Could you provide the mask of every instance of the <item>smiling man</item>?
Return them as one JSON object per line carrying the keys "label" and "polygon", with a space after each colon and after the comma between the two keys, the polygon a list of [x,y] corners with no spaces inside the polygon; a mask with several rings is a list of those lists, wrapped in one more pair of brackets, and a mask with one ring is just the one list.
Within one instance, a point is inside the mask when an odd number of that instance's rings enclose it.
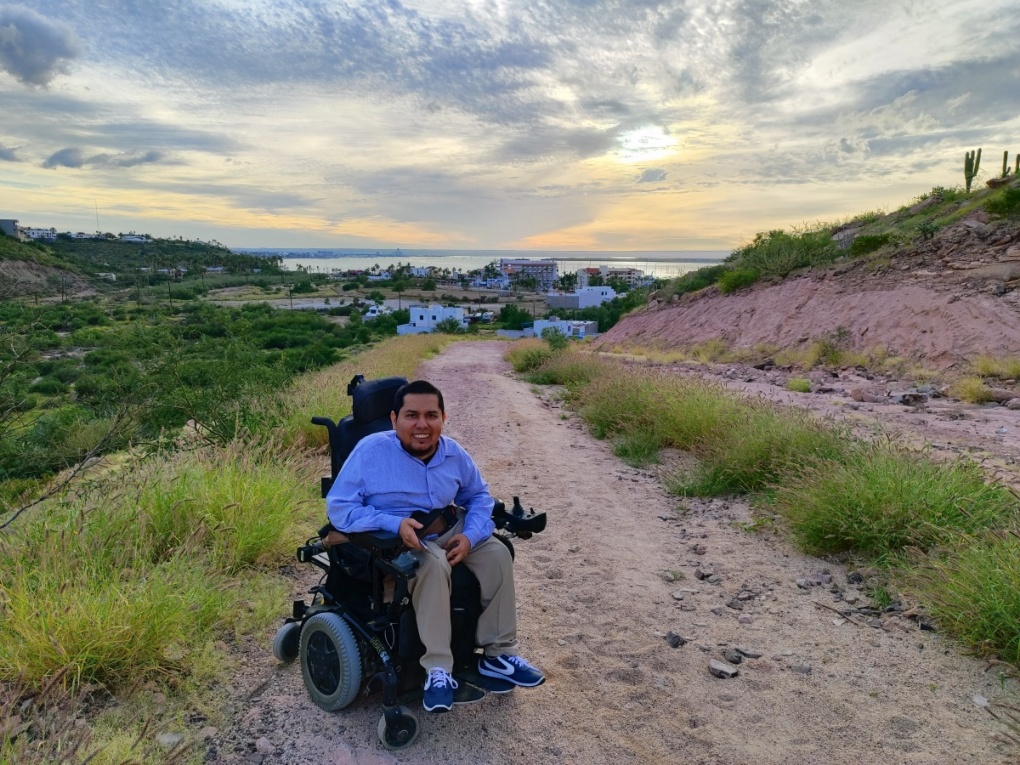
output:
{"label": "smiling man", "polygon": [[[383,530],[398,534],[419,560],[418,574],[408,582],[419,632],[426,651],[420,662],[427,672],[423,704],[428,712],[450,711],[458,683],[452,676],[450,595],[451,567],[463,563],[480,582],[482,609],[475,638],[485,651],[477,668],[487,690],[498,693],[510,691],[516,686],[533,687],[544,683],[544,675],[517,654],[515,597],[512,559],[506,546],[492,536],[494,526],[491,517],[494,502],[474,461],[456,441],[442,434],[446,416],[442,393],[428,381],[419,380],[400,387],[395,396],[391,418],[394,430],[362,438],[345,463],[327,496],[327,513],[332,526],[343,532]],[[455,513],[445,514],[427,529],[411,514],[456,506]],[[465,702],[478,699],[461,695]]]}

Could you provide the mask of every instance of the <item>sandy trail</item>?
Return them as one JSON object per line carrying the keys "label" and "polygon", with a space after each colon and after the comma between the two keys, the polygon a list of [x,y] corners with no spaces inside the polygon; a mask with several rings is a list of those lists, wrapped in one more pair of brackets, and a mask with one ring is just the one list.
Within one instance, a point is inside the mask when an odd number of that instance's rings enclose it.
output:
{"label": "sandy trail", "polygon": [[[549,529],[517,547],[516,573],[522,653],[548,672],[548,683],[434,717],[420,711],[420,699],[411,699],[423,729],[417,744],[399,755],[382,750],[375,737],[381,697],[360,698],[339,714],[322,713],[306,696],[297,663],[275,666],[266,636],[264,652],[238,680],[239,700],[249,693],[234,728],[214,742],[210,761],[281,763],[526,763],[760,765],[1007,763],[1011,755],[992,739],[993,722],[973,701],[977,694],[993,700],[1000,692],[996,677],[981,662],[961,656],[939,634],[919,630],[916,622],[895,619],[882,629],[846,621],[817,603],[838,606],[828,584],[801,589],[795,581],[829,570],[836,586],[846,587],[846,571],[837,565],[801,555],[781,539],[747,532],[738,524],[751,519],[745,502],[680,500],[664,493],[654,472],[628,468],[552,398],[511,377],[499,343],[460,343],[423,365],[420,374],[443,389],[450,417],[446,430],[473,454],[497,497],[520,495],[524,504],[549,512]],[[739,677],[723,681],[708,674],[708,662],[736,645],[762,655],[742,662]],[[671,631],[690,641],[674,649],[664,637]],[[264,756],[253,752],[260,736],[273,746]],[[715,584],[694,577],[697,569],[718,576]],[[301,571],[300,593],[315,580]]]}

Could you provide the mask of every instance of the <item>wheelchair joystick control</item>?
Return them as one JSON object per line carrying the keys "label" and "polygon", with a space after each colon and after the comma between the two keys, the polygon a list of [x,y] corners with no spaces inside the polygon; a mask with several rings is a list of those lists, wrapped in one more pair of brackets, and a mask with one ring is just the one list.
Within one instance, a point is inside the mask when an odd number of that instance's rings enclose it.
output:
{"label": "wheelchair joystick control", "polygon": [[519,497],[515,496],[513,498],[513,506],[511,512],[516,517],[522,517],[525,515],[525,511],[523,507],[520,502]]}
{"label": "wheelchair joystick control", "polygon": [[408,551],[404,551],[390,562],[391,564],[400,574],[409,578],[414,576],[419,565],[419,561]]}

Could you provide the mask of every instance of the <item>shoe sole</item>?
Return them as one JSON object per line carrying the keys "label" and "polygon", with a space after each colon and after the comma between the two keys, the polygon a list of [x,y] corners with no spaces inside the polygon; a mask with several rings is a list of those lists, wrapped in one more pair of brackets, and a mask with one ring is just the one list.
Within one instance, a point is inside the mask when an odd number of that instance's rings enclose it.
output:
{"label": "shoe sole", "polygon": [[543,676],[536,682],[530,683],[526,683],[512,679],[509,677],[493,670],[486,671],[485,667],[479,666],[478,673],[485,677],[503,681],[511,684],[516,687],[537,687],[543,684],[546,678]]}
{"label": "shoe sole", "polygon": [[433,713],[443,713],[448,712],[452,710],[452,706],[436,705],[430,708],[423,703],[423,707],[426,712]]}

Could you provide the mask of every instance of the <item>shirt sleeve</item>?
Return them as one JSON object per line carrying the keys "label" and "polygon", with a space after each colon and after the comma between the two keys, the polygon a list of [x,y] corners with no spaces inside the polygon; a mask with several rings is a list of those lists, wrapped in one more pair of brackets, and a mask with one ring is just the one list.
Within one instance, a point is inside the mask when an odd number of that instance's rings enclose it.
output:
{"label": "shirt sleeve", "polygon": [[464,524],[463,532],[473,548],[490,537],[495,528],[491,518],[494,502],[488,487],[475,463],[465,450],[458,445],[458,459],[462,464],[461,486],[454,501],[458,505],[464,507],[467,511]]}
{"label": "shirt sleeve", "polygon": [[339,531],[347,533],[382,530],[397,534],[402,519],[399,515],[383,512],[366,503],[366,484],[364,478],[369,458],[367,449],[360,448],[358,444],[347,459],[327,495],[326,500],[327,515],[331,524]]}

